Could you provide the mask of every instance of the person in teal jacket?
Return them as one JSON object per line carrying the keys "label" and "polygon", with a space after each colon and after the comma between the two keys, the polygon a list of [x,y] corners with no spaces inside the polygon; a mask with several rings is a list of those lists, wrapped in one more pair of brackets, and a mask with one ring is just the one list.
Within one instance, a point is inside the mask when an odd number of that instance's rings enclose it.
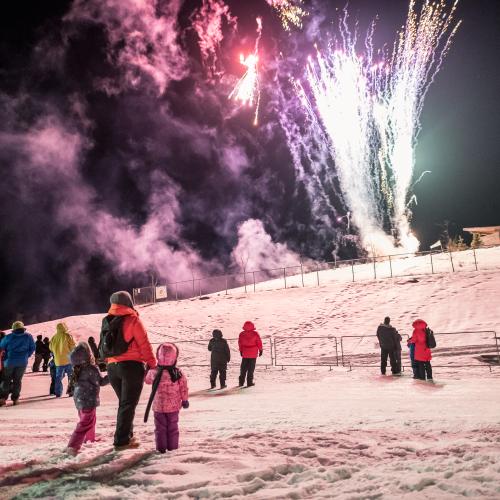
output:
{"label": "person in teal jacket", "polygon": [[28,362],[29,357],[35,352],[35,344],[33,338],[26,330],[22,321],[15,321],[12,326],[12,332],[4,337],[0,342],[0,350],[4,350],[4,367],[2,375],[2,381],[0,385],[0,406],[4,406],[11,391],[12,404],[16,405],[20,396],[22,381]]}

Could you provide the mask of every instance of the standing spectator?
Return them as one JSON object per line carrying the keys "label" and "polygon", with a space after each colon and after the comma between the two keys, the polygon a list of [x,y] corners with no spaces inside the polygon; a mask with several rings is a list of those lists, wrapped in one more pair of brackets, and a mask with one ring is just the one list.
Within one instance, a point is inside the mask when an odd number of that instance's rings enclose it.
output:
{"label": "standing spectator", "polygon": [[398,364],[396,359],[397,339],[397,331],[390,323],[390,317],[385,317],[383,324],[379,325],[376,333],[379,343],[381,351],[381,371],[382,375],[386,375],[387,359],[389,357],[391,368],[392,375],[400,375],[400,366],[398,369]]}
{"label": "standing spectator", "polygon": [[215,329],[212,334],[213,338],[209,340],[208,349],[211,353],[211,370],[210,381],[212,389],[216,387],[216,378],[219,373],[221,390],[226,387],[226,381],[227,365],[230,360],[230,350],[227,341],[224,339],[221,330]]}
{"label": "standing spectator", "polygon": [[98,369],[95,365],[93,357],[89,346],[84,342],[80,342],[70,354],[71,363],[73,367],[74,389],[73,397],[79,417],[79,421],[70,439],[66,451],[71,455],[75,456],[78,452],[84,442],[95,442],[96,409],[100,403],[99,397],[100,387],[109,384],[108,376],[101,377]]}
{"label": "standing spectator", "polygon": [[157,349],[157,368],[148,371],[145,380],[145,384],[152,384],[152,390],[147,407],[144,421],[147,421],[149,410],[152,403],[154,412],[156,449],[161,453],[178,449],[179,443],[179,430],[178,425],[180,408],[189,409],[188,392],[188,386],[186,376],[176,366],[178,355],[177,345],[170,343],[164,343]]}
{"label": "standing spectator", "polygon": [[240,388],[244,385],[246,377],[248,387],[255,385],[253,379],[257,356],[262,356],[263,352],[263,347],[261,339],[252,322],[246,321],[243,326],[243,331],[240,333],[238,341],[239,348],[242,359],[240,370],[239,383]]}
{"label": "standing spectator", "polygon": [[0,406],[4,406],[10,392],[13,404],[16,405],[20,396],[22,384],[22,379],[28,363],[28,360],[35,350],[35,344],[32,337],[26,330],[22,321],[15,321],[12,326],[12,333],[5,336],[0,342],[0,349],[5,351],[4,366],[0,388]]}
{"label": "standing spectator", "polygon": [[[52,338],[49,344],[49,350],[53,353],[56,370],[55,379],[55,394],[57,398],[61,397],[63,392],[63,386],[62,381],[65,375],[67,375],[69,380],[72,374],[72,367],[69,356],[70,352],[74,349],[75,345],[74,339],[72,337],[69,333],[67,325],[62,322],[56,325],[56,333]],[[68,394],[72,396],[71,386],[70,382],[68,382]]]}
{"label": "standing spectator", "polygon": [[[0,349],[0,384],[2,380],[3,365],[4,361],[4,350],[2,349]],[[5,337],[5,333],[4,331],[0,331],[0,342]]]}
{"label": "standing spectator", "polygon": [[418,318],[412,325],[414,329],[413,334],[409,342],[415,344],[415,351],[414,356],[417,366],[417,379],[424,380],[432,381],[433,379],[431,363],[430,362],[432,358],[431,350],[427,344],[427,337],[426,330],[427,326],[426,322]]}
{"label": "standing spectator", "polygon": [[43,338],[43,355],[42,353],[43,361],[43,372],[47,372],[48,366],[49,361],[51,356],[51,352],[49,347],[50,341],[48,337]]}
{"label": "standing spectator", "polygon": [[139,313],[135,310],[131,295],[125,291],[119,291],[112,294],[110,298],[111,305],[107,316],[103,319],[99,349],[102,357],[106,358],[110,383],[119,400],[116,427],[114,438],[115,449],[134,448],[139,446],[138,440],[133,439],[133,422],[137,405],[143,388],[145,371],[144,362],[151,368],[156,367],[156,360],[144,326],[139,317]]}
{"label": "standing spectator", "polygon": [[39,372],[40,370],[40,366],[42,362],[43,358],[43,354],[44,348],[42,339],[42,335],[38,335],[35,344],[35,357],[32,369],[33,372]]}

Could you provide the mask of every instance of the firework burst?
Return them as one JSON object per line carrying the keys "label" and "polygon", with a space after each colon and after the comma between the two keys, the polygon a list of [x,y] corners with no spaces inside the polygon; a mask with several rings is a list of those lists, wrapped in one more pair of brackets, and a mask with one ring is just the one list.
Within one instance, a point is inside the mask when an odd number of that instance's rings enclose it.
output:
{"label": "firework burst", "polygon": [[255,44],[254,52],[245,57],[241,53],[239,62],[247,68],[244,74],[237,83],[227,98],[240,102],[244,106],[255,107],[254,119],[253,124],[258,125],[258,117],[260,101],[260,91],[258,71],[259,54],[258,56],[260,38],[262,33],[262,22],[261,18],[257,18],[257,36]]}
{"label": "firework burst", "polygon": [[415,0],[410,0],[407,20],[395,43],[389,60],[375,60],[372,41],[373,25],[365,39],[366,53],[361,56],[356,53],[357,34],[349,31],[347,11],[339,23],[339,40],[323,54],[318,51],[315,57],[310,57],[306,72],[307,85],[295,82],[302,103],[311,118],[322,123],[335,163],[341,188],[352,215],[352,221],[359,229],[362,245],[380,253],[393,251],[395,245],[414,252],[418,247],[418,242],[410,230],[408,200],[415,161],[414,150],[419,129],[419,120],[425,95],[449,48],[452,39],[460,23],[454,23],[453,18],[458,0],[449,10],[443,1],[426,1],[419,12],[415,7]]}
{"label": "firework burst", "polygon": [[292,25],[298,28],[302,28],[302,18],[308,14],[302,7],[302,0],[266,0],[269,5],[276,10],[281,21],[283,27],[286,31],[290,31]]}

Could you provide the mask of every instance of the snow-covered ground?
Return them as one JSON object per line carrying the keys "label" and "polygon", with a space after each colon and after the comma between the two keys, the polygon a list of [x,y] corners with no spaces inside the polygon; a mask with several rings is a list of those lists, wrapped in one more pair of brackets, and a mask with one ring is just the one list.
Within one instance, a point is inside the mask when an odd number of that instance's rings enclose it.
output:
{"label": "snow-covered ground", "polygon": [[[268,291],[212,295],[209,299],[166,303],[140,308],[152,341],[178,340],[181,351],[180,364],[189,378],[191,407],[181,412],[181,449],[162,456],[154,452],[153,424],[141,422],[150,387],[144,389],[136,420],[136,432],[142,443],[138,450],[114,452],[111,445],[117,403],[110,386],[102,388],[102,405],[98,411],[98,432],[102,441],[84,447],[75,459],[61,453],[77,420],[72,399],[47,397],[49,380],[46,374],[26,374],[20,406],[0,408],[0,498],[215,498],[248,496],[252,498],[446,498],[471,497],[500,498],[500,368],[480,362],[480,355],[496,353],[493,331],[499,332],[500,251],[492,249],[477,252],[481,270],[351,282],[337,278],[343,270],[323,271],[323,285],[275,290],[270,282]],[[412,380],[407,368],[402,378],[379,376],[374,331],[386,314],[402,334],[411,335],[411,322],[418,317],[427,320],[437,334],[438,347],[434,353],[435,384]],[[238,373],[238,357],[232,340],[234,362],[229,369],[229,391],[207,392],[208,370],[203,366],[209,360],[206,342],[213,328],[221,328],[226,338],[235,338],[246,319],[254,321],[262,335],[275,337],[278,367],[271,367],[270,339],[256,374],[256,387],[241,390],[234,388]],[[76,339],[98,336],[101,314],[66,318]],[[364,335],[368,338],[342,339],[346,367],[335,366],[335,340],[315,337],[336,336],[340,355],[340,336]],[[29,327],[32,334],[53,334],[54,321]],[[292,366],[281,369],[281,364],[325,364],[329,366],[300,367]],[[447,333],[481,330],[487,333],[443,335]],[[404,259],[408,267],[418,267],[420,262]]]}

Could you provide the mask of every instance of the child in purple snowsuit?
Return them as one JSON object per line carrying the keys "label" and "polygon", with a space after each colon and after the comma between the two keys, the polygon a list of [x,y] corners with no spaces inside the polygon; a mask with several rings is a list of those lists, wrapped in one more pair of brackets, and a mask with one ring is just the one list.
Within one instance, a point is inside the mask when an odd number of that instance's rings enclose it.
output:
{"label": "child in purple snowsuit", "polygon": [[108,376],[102,377],[97,367],[89,346],[86,342],[80,342],[70,354],[70,360],[73,367],[73,378],[74,386],[73,397],[79,416],[79,421],[68,443],[67,452],[72,455],[76,455],[84,442],[90,441],[91,442],[95,441],[96,409],[100,402],[99,397],[100,387],[109,383]]}
{"label": "child in purple snowsuit", "polygon": [[158,362],[157,367],[148,371],[144,383],[153,385],[150,401],[145,417],[146,422],[151,400],[154,412],[156,449],[161,453],[177,449],[179,444],[179,432],[178,423],[180,408],[189,408],[187,379],[176,366],[178,355],[178,347],[171,343],[164,343],[158,347],[156,358]]}

